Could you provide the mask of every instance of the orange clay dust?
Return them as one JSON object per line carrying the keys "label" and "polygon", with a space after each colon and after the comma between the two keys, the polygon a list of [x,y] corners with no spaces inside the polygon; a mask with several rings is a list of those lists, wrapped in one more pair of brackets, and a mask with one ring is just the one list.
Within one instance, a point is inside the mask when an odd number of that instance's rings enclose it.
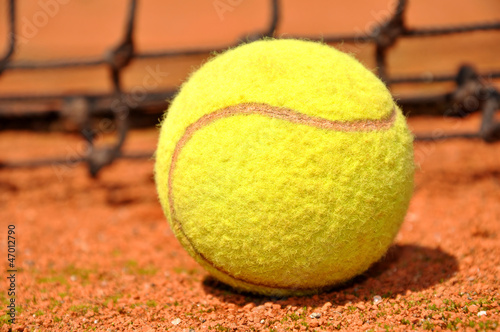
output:
{"label": "orange clay dust", "polygon": [[[158,202],[153,176],[153,160],[122,160],[103,170],[98,180],[89,179],[85,166],[68,163],[31,169],[0,170],[0,232],[2,275],[0,298],[1,304],[0,331],[154,331],[158,330],[183,331],[275,331],[298,330],[304,331],[355,330],[498,330],[500,322],[500,143],[489,145],[477,140],[456,140],[415,143],[415,154],[418,167],[414,194],[408,214],[394,245],[384,259],[364,274],[341,288],[310,297],[274,298],[235,293],[229,288],[216,282],[182,249],[169,228]],[[64,155],[70,159],[79,153],[82,141],[78,136],[56,133],[0,132],[1,159],[8,161]],[[7,272],[7,225],[15,225],[16,251],[16,323],[11,326],[5,313],[9,302]],[[157,130],[132,131],[126,146],[127,151],[154,150],[157,140]],[[408,121],[415,132],[450,127],[450,119],[413,118]],[[460,122],[463,128],[477,128],[479,117],[473,116]]]}

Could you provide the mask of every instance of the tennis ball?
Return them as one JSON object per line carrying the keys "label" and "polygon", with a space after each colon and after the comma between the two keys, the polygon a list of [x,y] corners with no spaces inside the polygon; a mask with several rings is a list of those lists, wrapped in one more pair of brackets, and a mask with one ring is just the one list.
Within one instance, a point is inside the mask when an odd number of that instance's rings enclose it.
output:
{"label": "tennis ball", "polygon": [[391,244],[404,218],[412,192],[414,171],[412,141],[405,119],[384,84],[352,57],[324,44],[298,40],[279,40],[269,39],[246,44],[227,51],[208,61],[186,81],[173,101],[163,122],[156,154],[155,175],[160,202],[175,235],[191,256],[215,277],[239,290],[277,296],[300,295],[314,293],[339,284],[367,270],[370,265],[381,258]]}

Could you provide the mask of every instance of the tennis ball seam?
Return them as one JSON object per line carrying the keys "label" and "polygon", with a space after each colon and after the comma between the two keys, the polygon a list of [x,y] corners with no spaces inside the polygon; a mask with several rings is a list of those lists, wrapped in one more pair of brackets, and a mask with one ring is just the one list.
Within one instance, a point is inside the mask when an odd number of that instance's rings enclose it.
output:
{"label": "tennis ball seam", "polygon": [[323,118],[306,115],[287,108],[273,106],[261,103],[244,103],[227,107],[203,116],[193,123],[188,126],[179,140],[178,140],[172,155],[167,183],[168,189],[168,198],[172,223],[182,235],[191,248],[194,253],[208,265],[231,278],[250,285],[263,287],[285,289],[301,290],[306,291],[311,288],[300,288],[257,283],[253,281],[238,277],[221,267],[216,265],[207,258],[197,249],[185,232],[180,221],[176,217],[174,202],[173,186],[174,172],[180,152],[186,144],[197,131],[210,124],[218,120],[233,116],[246,115],[258,115],[327,130],[331,131],[354,132],[368,132],[386,130],[390,129],[395,122],[397,114],[395,106],[391,112],[385,117],[375,120],[371,119],[348,121],[331,120]]}

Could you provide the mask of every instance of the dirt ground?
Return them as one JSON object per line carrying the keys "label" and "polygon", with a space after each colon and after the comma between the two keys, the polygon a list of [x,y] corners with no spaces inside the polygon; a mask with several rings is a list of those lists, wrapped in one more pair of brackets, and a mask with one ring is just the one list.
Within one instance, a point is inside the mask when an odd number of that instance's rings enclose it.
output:
{"label": "dirt ground", "polygon": [[[0,162],[64,156],[66,162],[30,169],[1,169],[0,177],[0,332],[15,331],[291,331],[384,331],[430,330],[491,331],[500,329],[500,143],[487,144],[477,140],[458,139],[415,143],[416,176],[414,193],[406,219],[393,245],[385,257],[368,271],[342,287],[309,297],[274,298],[237,293],[212,279],[179,245],[166,221],[158,201],[153,176],[153,160],[121,160],[101,172],[98,179],[90,179],[85,165],[71,163],[87,151],[82,139],[77,134],[0,131]],[[138,52],[224,46],[252,31],[265,28],[269,17],[269,0],[225,1],[233,4],[231,10],[220,15],[214,8],[215,1],[151,1],[140,1],[135,37]],[[46,23],[30,28],[43,11],[39,1],[17,1],[21,15],[18,22],[22,39],[13,59],[17,61],[46,60],[100,56],[119,41],[122,32],[126,1],[64,0]],[[480,72],[499,68],[500,32],[479,32],[441,38],[407,38],[398,42],[389,55],[389,75],[455,74],[460,64],[472,63]],[[321,36],[348,32],[366,33],[390,14],[395,2],[391,0],[362,0],[338,2],[329,0],[304,1],[282,0],[282,19],[276,35]],[[112,91],[106,67],[56,71],[5,71],[0,78],[0,96],[63,93],[100,93]],[[500,3],[496,0],[410,0],[406,21],[411,28],[499,21]],[[134,61],[124,72],[124,88],[130,90],[143,80],[148,65],[169,73],[159,88],[177,87],[190,71],[206,59],[202,56]],[[481,119],[477,114],[465,119],[413,117],[408,120],[414,133],[477,131]],[[131,131],[124,149],[129,152],[155,151],[158,135],[157,129]],[[393,86],[395,96],[451,91],[453,83]],[[374,68],[373,45],[339,44],[339,48],[352,53],[370,68]],[[14,284],[17,313],[15,325],[8,324],[8,312],[11,268],[17,270]],[[0,1],[0,55],[6,48],[6,1]],[[8,261],[9,235],[15,237],[15,260]],[[45,111],[44,107],[35,104],[34,109]]]}
{"label": "dirt ground", "polygon": [[[7,315],[0,316],[1,331],[59,330],[64,331],[151,331],[160,330],[183,331],[213,331],[356,330],[388,330],[402,331],[412,329],[445,330],[496,330],[500,328],[500,144],[485,144],[478,140],[457,140],[415,143],[417,170],[414,194],[408,214],[394,245],[382,261],[344,287],[310,297],[273,298],[234,293],[231,289],[214,281],[180,246],[166,222],[157,199],[152,170],[153,160],[134,161],[123,160],[102,171],[98,180],[89,179],[85,166],[68,163],[26,170],[4,170],[0,172],[1,252],[6,256],[7,225],[15,225],[17,277],[16,281],[17,321],[13,326],[6,324]],[[70,158],[78,151],[79,137],[61,133],[0,132],[2,159],[15,160],[27,155],[39,157],[65,154]],[[158,131],[151,129],[132,132],[126,146],[127,151],[154,150]],[[411,118],[412,130],[447,129],[456,125],[448,119]],[[460,122],[460,128],[474,128],[479,120],[477,116]],[[6,292],[2,291],[0,300],[4,308],[8,303]],[[8,282],[2,277],[2,289],[8,289]],[[2,259],[2,271],[8,268],[6,259]]]}

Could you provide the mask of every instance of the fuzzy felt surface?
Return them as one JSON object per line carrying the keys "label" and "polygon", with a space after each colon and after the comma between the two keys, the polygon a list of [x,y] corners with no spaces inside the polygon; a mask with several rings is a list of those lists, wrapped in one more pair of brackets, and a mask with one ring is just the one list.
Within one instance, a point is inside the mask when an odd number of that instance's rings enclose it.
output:
{"label": "fuzzy felt surface", "polygon": [[161,204],[177,238],[194,258],[218,279],[241,290],[276,295],[305,294],[341,283],[361,273],[383,256],[397,232],[406,212],[413,188],[413,161],[412,138],[406,126],[405,119],[382,82],[353,58],[326,45],[298,40],[265,40],[238,47],[210,60],[186,82],[173,102],[162,125],[156,157],[155,174]]}

